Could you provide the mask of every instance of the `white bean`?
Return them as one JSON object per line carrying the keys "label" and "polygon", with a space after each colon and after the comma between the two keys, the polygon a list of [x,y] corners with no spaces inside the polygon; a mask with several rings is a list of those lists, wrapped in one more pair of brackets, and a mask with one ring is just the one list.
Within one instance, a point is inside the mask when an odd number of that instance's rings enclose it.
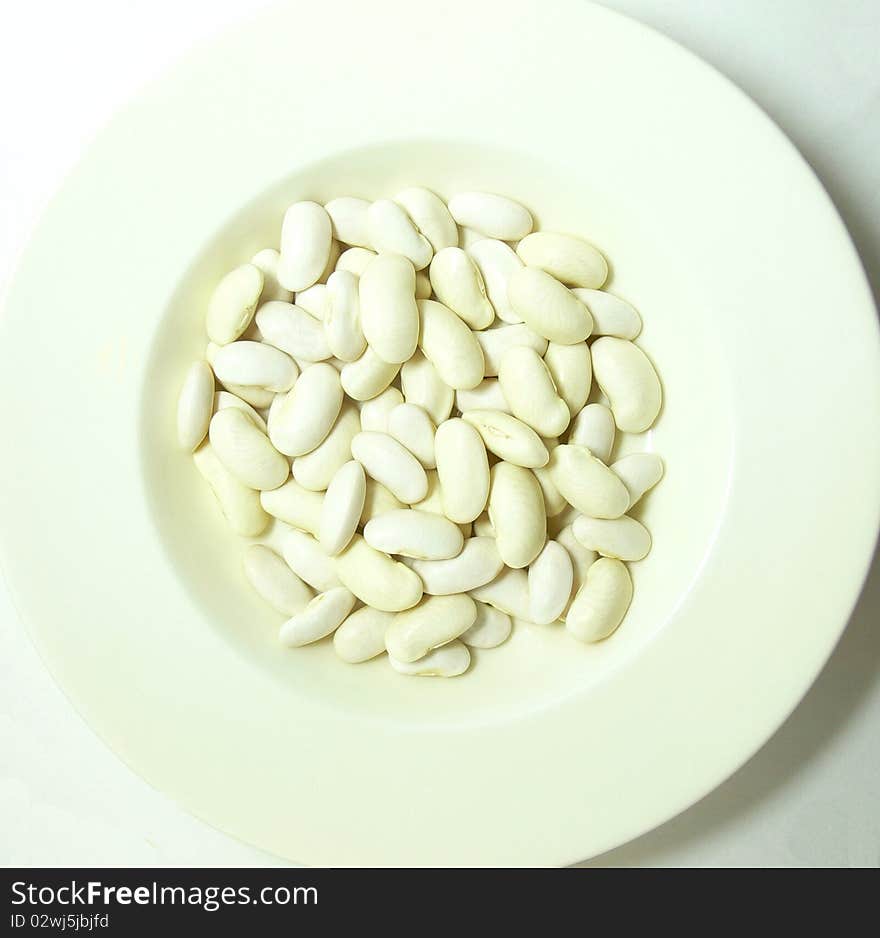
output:
{"label": "white bean", "polygon": [[613,414],[605,405],[594,403],[584,407],[573,421],[569,435],[569,443],[586,447],[597,458],[606,464],[609,460],[615,437],[615,424]]}
{"label": "white bean", "polygon": [[462,414],[474,410],[490,410],[510,414],[510,407],[504,396],[497,378],[485,378],[474,389],[462,389],[455,392],[455,405]]}
{"label": "white bean", "polygon": [[632,580],[625,564],[619,560],[608,558],[599,558],[590,566],[584,583],[573,600],[566,617],[566,628],[581,642],[596,642],[608,637],[620,624],[631,602],[633,590]]}
{"label": "white bean", "polygon": [[261,270],[253,264],[248,263],[240,266],[226,274],[216,286],[209,299],[206,320],[206,329],[209,339],[219,345],[225,345],[238,339],[250,325],[264,285],[264,276]]}
{"label": "white bean", "polygon": [[317,283],[324,272],[330,258],[332,237],[332,225],[330,217],[321,205],[310,201],[301,201],[290,206],[285,213],[281,231],[280,260],[277,273],[279,281],[283,287],[296,293],[303,291]]}
{"label": "white bean", "polygon": [[484,360],[484,369],[486,377],[497,376],[503,355],[511,348],[521,346],[526,346],[535,350],[538,355],[544,355],[548,346],[547,339],[538,335],[523,323],[500,326],[476,332],[475,336],[482,349]]}
{"label": "white bean", "polygon": [[546,518],[540,486],[530,469],[499,461],[491,470],[491,484],[488,503],[488,513],[494,529],[497,546],[502,559],[507,566],[515,569],[525,567],[535,559],[543,547],[546,539]]}
{"label": "white bean", "polygon": [[505,567],[493,580],[484,585],[469,591],[471,596],[476,600],[486,603],[515,618],[528,621],[530,613],[527,574],[525,570]]}
{"label": "white bean", "polygon": [[311,314],[294,304],[281,301],[271,301],[263,304],[258,310],[255,319],[265,342],[295,358],[313,362],[325,360],[333,354],[328,344],[322,325]]}
{"label": "white bean", "polygon": [[358,277],[362,275],[370,261],[376,256],[375,252],[362,247],[353,247],[341,253],[337,261],[335,271],[348,271]]}
{"label": "white bean", "polygon": [[338,469],[351,459],[351,441],[361,428],[358,410],[349,402],[344,402],[338,416],[330,431],[321,443],[310,452],[297,456],[292,462],[292,475],[305,488],[318,492],[326,490]]}
{"label": "white bean", "polygon": [[587,548],[595,551],[602,556],[633,562],[641,560],[650,552],[652,542],[650,533],[640,522],[624,514],[619,518],[610,520],[592,518],[581,516],[573,523],[573,534]]}
{"label": "white bean", "polygon": [[220,462],[209,443],[205,442],[194,452],[193,457],[197,469],[211,487],[225,517],[235,533],[247,537],[259,535],[269,523],[269,517],[261,506],[259,493],[243,484]]}
{"label": "white bean", "polygon": [[382,484],[367,477],[366,486],[366,496],[360,522],[362,526],[366,526],[370,520],[391,511],[403,509],[404,505]]}
{"label": "white bean", "polygon": [[366,480],[362,466],[352,459],[338,469],[329,485],[323,503],[320,528],[319,543],[327,555],[334,556],[343,550],[355,533],[363,510],[366,488]]}
{"label": "white bean", "polygon": [[349,614],[355,603],[355,598],[345,587],[334,587],[314,597],[304,609],[289,619],[282,626],[279,634],[280,642],[289,647],[299,647],[319,640],[334,632]]}
{"label": "white bean", "polygon": [[275,301],[291,302],[293,297],[292,291],[287,290],[278,282],[277,275],[280,258],[280,253],[272,248],[267,248],[256,253],[250,262],[263,273],[264,283],[259,299],[259,304]]}
{"label": "white bean", "polygon": [[589,348],[585,342],[568,345],[562,345],[550,342],[544,356],[544,361],[551,375],[557,391],[566,404],[571,415],[577,415],[584,406],[589,396],[592,380],[592,368]]}
{"label": "white bean", "polygon": [[320,283],[296,294],[294,302],[299,308],[303,309],[320,322],[325,320],[329,311],[330,301],[329,292],[326,284]]}
{"label": "white bean", "polygon": [[388,434],[394,438],[413,454],[425,469],[433,469],[436,465],[434,446],[435,427],[425,410],[415,404],[404,403],[397,405],[388,415]]}
{"label": "white bean", "polygon": [[438,252],[449,246],[458,246],[458,229],[445,203],[433,191],[420,187],[410,187],[398,193],[394,200],[404,208],[420,232],[430,243],[434,252]]}
{"label": "white bean", "polygon": [[372,248],[372,243],[369,235],[368,212],[371,203],[364,199],[352,197],[340,197],[330,200],[324,207],[331,220],[333,237],[342,243],[363,248]]}
{"label": "white bean", "polygon": [[324,324],[324,329],[328,346],[336,357],[345,362],[353,362],[361,356],[366,348],[366,340],[361,326],[358,278],[348,271],[336,271],[326,281],[331,303]]}
{"label": "white bean", "polygon": [[323,495],[305,488],[293,479],[288,479],[282,486],[273,490],[260,492],[259,499],[263,509],[270,515],[290,525],[316,536],[319,532],[323,501]]}
{"label": "white bean", "polygon": [[340,658],[349,663],[360,663],[385,653],[385,632],[396,614],[364,606],[351,613],[334,633],[333,642],[336,651]]}
{"label": "white bean", "polygon": [[456,557],[461,551],[464,541],[459,527],[441,515],[422,510],[403,509],[391,511],[369,521],[364,528],[364,539],[374,548],[383,552],[417,559],[440,560]]}
{"label": "white bean", "polygon": [[408,403],[416,404],[426,410],[437,427],[450,416],[454,401],[454,390],[442,381],[434,365],[420,352],[416,352],[402,367],[400,372],[403,397]]}
{"label": "white bean", "polygon": [[568,503],[556,487],[548,468],[544,466],[531,468],[541,489],[546,514],[548,519],[553,518],[559,514],[566,508]]}
{"label": "white bean", "polygon": [[472,521],[485,509],[489,491],[489,467],[485,446],[479,434],[471,424],[457,418],[445,421],[438,428],[435,437],[435,451],[438,475],[443,498],[444,514],[456,523],[467,523]]}
{"label": "white bean", "polygon": [[632,453],[613,463],[610,468],[621,478],[629,494],[630,502],[628,510],[634,506],[646,492],[655,486],[663,476],[664,470],[662,459],[654,453]]}
{"label": "white bean", "polygon": [[534,430],[526,424],[509,414],[491,410],[471,410],[464,413],[462,419],[475,428],[489,451],[507,462],[528,468],[538,468],[546,465],[549,459],[549,452],[545,444]]}
{"label": "white bean", "polygon": [[591,349],[594,372],[597,382],[609,400],[617,427],[626,432],[639,433],[649,428],[658,415],[662,400],[662,392],[658,376],[650,361],[640,348],[626,340],[604,335],[594,342]]}
{"label": "white bean", "polygon": [[271,490],[280,487],[291,473],[287,461],[272,445],[266,436],[246,413],[236,408],[227,408],[216,413],[210,421],[209,438],[215,454],[223,464],[242,484],[257,490]]}
{"label": "white bean", "polygon": [[450,213],[458,224],[475,230],[490,238],[506,241],[516,241],[526,236],[532,229],[533,224],[531,215],[525,207],[509,198],[495,194],[480,192],[463,192],[455,195],[449,202]]}
{"label": "white bean", "polygon": [[423,595],[422,584],[417,574],[402,563],[394,560],[383,552],[374,549],[359,535],[355,535],[344,550],[335,559],[336,572],[339,578],[363,603],[374,608],[391,612],[401,611],[417,604]]}
{"label": "white bean", "polygon": [[408,259],[417,271],[425,267],[431,262],[433,250],[430,242],[420,233],[404,209],[396,203],[388,199],[381,199],[372,203],[367,212],[368,230],[372,247],[381,254],[398,255]]}
{"label": "white bean", "polygon": [[415,272],[412,264],[407,258],[394,254],[380,254],[369,263],[359,281],[361,326],[366,340],[380,358],[389,363],[402,363],[411,358],[417,346],[419,327],[419,316],[415,296]]}
{"label": "white bean", "polygon": [[621,480],[603,463],[583,447],[569,444],[557,446],[550,455],[549,467],[552,480],[567,502],[583,514],[598,518],[618,518],[628,509],[629,495]]}
{"label": "white bean", "polygon": [[523,263],[510,246],[503,241],[492,239],[481,239],[467,248],[467,252],[477,267],[482,277],[488,298],[499,318],[508,323],[518,323],[523,320],[513,309],[508,298],[508,282],[513,272],[522,267]]}
{"label": "white bean", "polygon": [[385,634],[386,649],[391,657],[401,662],[413,662],[421,658],[434,648],[445,644],[455,639],[469,628],[476,620],[476,606],[473,600],[465,594],[425,597],[417,606],[398,613],[392,621]]}
{"label": "white bean", "polygon": [[242,340],[220,347],[214,355],[213,369],[219,380],[226,386],[230,382],[236,385],[260,387],[277,393],[287,391],[294,385],[298,375],[298,367],[291,357],[273,346],[258,342]]}
{"label": "white bean", "polygon": [[389,387],[374,398],[367,400],[360,409],[361,428],[366,431],[387,432],[388,422],[388,416],[393,409],[404,400],[403,394],[396,387]]}
{"label": "white bean", "polygon": [[265,421],[258,411],[246,401],[234,394],[227,391],[218,391],[214,394],[213,403],[213,412],[232,407],[237,408],[245,412],[264,433],[268,433],[267,427]]}
{"label": "white bean", "polygon": [[289,456],[296,456],[311,452],[326,438],[338,416],[342,405],[343,393],[338,372],[329,363],[317,363],[305,368],[296,384],[270,413],[268,418],[269,436],[276,449]]}
{"label": "white bean", "polygon": [[524,238],[517,246],[517,253],[526,265],[543,270],[564,284],[584,288],[597,288],[602,286],[608,275],[607,261],[596,248],[582,239],[569,235],[542,231],[533,233]]}
{"label": "white bean", "polygon": [[408,504],[420,501],[427,492],[427,479],[424,468],[408,450],[389,434],[367,431],[363,431],[354,437],[351,446],[353,456],[362,465],[369,476],[387,487],[392,494],[401,501]]}
{"label": "white bean", "polygon": [[484,373],[484,360],[481,348],[471,329],[451,309],[439,302],[431,300],[419,300],[420,329],[419,346],[427,359],[432,362],[441,380],[452,389],[473,389],[482,381]]}
{"label": "white bean", "polygon": [[466,646],[461,641],[453,641],[430,652],[420,659],[414,662],[401,662],[389,655],[389,659],[393,668],[400,673],[408,675],[421,676],[454,677],[466,672],[470,664],[470,654]]}
{"label": "white bean", "polygon": [[530,329],[549,340],[561,344],[572,344],[583,341],[592,333],[592,319],[588,309],[573,293],[557,280],[542,270],[532,267],[525,267],[513,272],[510,278],[508,293],[511,304],[516,312]]}
{"label": "white bean", "polygon": [[304,609],[313,596],[312,590],[295,574],[278,554],[264,545],[255,544],[246,548],[243,557],[243,566],[246,577],[257,593],[277,611],[286,616],[292,616]]}
{"label": "white bean", "polygon": [[571,291],[590,309],[593,320],[593,334],[599,336],[607,335],[630,340],[635,339],[641,331],[642,323],[640,315],[631,304],[612,294],[600,290],[575,288]]}
{"label": "white bean", "polygon": [[449,595],[470,591],[484,585],[494,579],[502,569],[503,563],[493,537],[473,537],[466,540],[461,551],[457,556],[443,560],[412,560],[409,565],[420,577],[424,585],[424,593],[431,595]]}
{"label": "white bean", "polygon": [[448,307],[473,329],[482,329],[491,324],[495,317],[495,312],[487,297],[482,277],[476,265],[464,251],[457,247],[447,247],[436,254],[431,263],[429,272],[431,285],[434,293],[440,301]]}
{"label": "white bean", "polygon": [[557,389],[549,370],[543,359],[531,348],[519,346],[509,349],[504,355],[500,364],[498,379],[505,397],[509,403],[514,416],[530,426],[543,437],[555,437],[564,432],[570,421],[570,413],[567,405],[557,393]]}
{"label": "white bean", "polygon": [[508,638],[512,629],[512,622],[510,616],[485,603],[475,602],[477,614],[473,625],[460,636],[461,641],[471,647],[486,649],[497,647]]}
{"label": "white bean", "polygon": [[558,619],[568,604],[572,592],[573,572],[571,559],[565,547],[550,539],[530,566],[528,572],[528,582],[530,610],[529,620],[539,625],[548,624]]}
{"label": "white bean", "polygon": [[429,299],[432,295],[432,289],[429,277],[424,270],[416,271],[415,286],[415,295],[417,300],[424,299]]}
{"label": "white bean", "polygon": [[355,361],[346,363],[340,374],[342,386],[348,396],[357,401],[368,401],[380,394],[390,385],[400,370],[400,363],[389,364],[383,361],[368,345],[362,355]]}
{"label": "white bean", "polygon": [[308,533],[295,529],[289,529],[282,535],[281,546],[282,554],[286,562],[298,576],[317,591],[322,592],[332,589],[341,585],[333,559],[327,556],[316,539]]}
{"label": "white bean", "polygon": [[177,410],[177,430],[179,443],[184,450],[192,451],[204,440],[211,419],[214,401],[214,375],[210,366],[206,361],[197,361],[190,366],[179,395]]}

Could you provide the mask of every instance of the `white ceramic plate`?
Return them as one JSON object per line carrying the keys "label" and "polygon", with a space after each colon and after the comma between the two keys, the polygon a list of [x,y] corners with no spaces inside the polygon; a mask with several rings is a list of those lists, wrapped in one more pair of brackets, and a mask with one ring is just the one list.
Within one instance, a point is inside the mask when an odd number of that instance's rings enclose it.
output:
{"label": "white ceramic plate", "polygon": [[[577,0],[519,4],[454,0],[432,17],[401,0],[302,5],[274,10],[184,63],[107,127],[56,199],[25,255],[0,324],[0,373],[5,439],[0,490],[2,561],[15,599],[48,665],[87,721],[135,771],[209,822],[268,851],[311,864],[566,864],[610,848],[675,815],[718,784],[752,754],[798,702],[841,634],[863,579],[878,524],[880,356],[873,306],[855,252],[830,202],[804,162],[770,121],[734,87],[689,53],[632,21]],[[542,226],[583,232],[614,262],[612,288],[636,302],[646,321],[641,341],[659,365],[667,396],[663,415],[646,444],[664,454],[669,472],[643,512],[655,549],[635,570],[636,599],[622,629],[606,644],[582,648],[558,629],[522,629],[459,680],[415,680],[392,674],[382,660],[354,668],[337,661],[328,643],[292,652],[276,645],[277,619],[250,593],[240,573],[240,551],[187,458],[173,445],[174,401],[186,363],[202,353],[206,294],[221,273],[277,240],[282,209],[295,198],[390,194],[415,182],[443,192],[485,187],[511,194],[535,209]]]}

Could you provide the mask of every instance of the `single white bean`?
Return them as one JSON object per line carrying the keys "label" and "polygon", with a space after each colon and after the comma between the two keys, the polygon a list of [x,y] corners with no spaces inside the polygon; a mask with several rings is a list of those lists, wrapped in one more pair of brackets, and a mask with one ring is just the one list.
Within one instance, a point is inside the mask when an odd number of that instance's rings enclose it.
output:
{"label": "single white bean", "polygon": [[434,192],[421,187],[412,187],[399,192],[393,199],[402,206],[423,236],[429,241],[434,252],[439,252],[448,246],[458,246],[458,231],[457,226],[446,205]]}
{"label": "single white bean", "polygon": [[234,394],[227,391],[218,391],[214,394],[213,401],[213,412],[232,407],[240,409],[248,415],[261,430],[264,433],[268,433],[267,427],[265,421],[258,411],[246,401]]}
{"label": "single white bean", "polygon": [[564,432],[570,421],[570,413],[567,405],[557,393],[557,389],[547,365],[534,349],[522,346],[510,348],[504,355],[500,364],[498,379],[505,397],[509,403],[514,416],[531,427],[543,437],[555,437]]}
{"label": "single white bean", "polygon": [[362,602],[371,607],[385,611],[396,612],[415,606],[423,596],[422,584],[417,574],[402,563],[394,560],[383,552],[374,549],[359,535],[355,535],[344,550],[335,559],[336,572],[339,578]]}
{"label": "single white bean", "polygon": [[490,377],[498,374],[501,361],[505,353],[511,348],[521,346],[526,346],[535,350],[538,355],[544,355],[548,346],[547,339],[538,335],[523,323],[500,326],[476,332],[475,336],[483,351],[485,375]]}
{"label": "single white bean", "polygon": [[566,617],[566,628],[581,642],[596,642],[608,637],[619,625],[628,610],[633,594],[632,580],[625,564],[619,560],[608,558],[599,558],[590,566],[584,583],[573,600]]}
{"label": "single white bean", "polygon": [[502,559],[507,566],[515,569],[525,567],[533,561],[543,548],[546,538],[546,517],[540,487],[535,477],[529,469],[500,461],[492,467],[488,507],[488,513],[494,529],[497,546]]}
{"label": "single white bean", "polygon": [[467,252],[477,267],[482,277],[488,298],[499,318],[508,323],[522,323],[521,317],[513,310],[508,297],[508,282],[513,272],[522,267],[523,263],[510,246],[503,241],[492,239],[481,239],[467,248]]}
{"label": "single white bean", "polygon": [[388,415],[388,434],[394,438],[413,454],[425,469],[433,469],[436,465],[434,446],[435,426],[424,409],[412,403],[404,403],[397,405]]}
{"label": "single white bean", "polygon": [[420,576],[426,594],[435,595],[449,595],[469,591],[484,585],[494,579],[502,569],[503,563],[493,537],[473,537],[466,540],[460,553],[453,558],[442,560],[412,560],[409,565]]}
{"label": "single white bean", "polygon": [[458,526],[441,515],[422,510],[403,509],[389,512],[369,521],[364,528],[364,537],[369,545],[383,552],[417,559],[440,560],[456,557],[463,548],[464,540]]}
{"label": "single white bean", "polygon": [[445,644],[455,639],[469,628],[476,620],[476,604],[466,593],[457,595],[424,597],[419,604],[396,615],[385,633],[386,648],[390,656],[401,662],[413,662],[421,658],[434,648]]}
{"label": "single white bean", "polygon": [[373,398],[366,401],[360,409],[361,428],[365,431],[387,432],[388,424],[388,416],[393,409],[404,400],[403,394],[396,387],[389,387]]}
{"label": "single white bean", "polygon": [[329,311],[330,303],[329,291],[326,284],[320,283],[296,294],[294,302],[299,308],[303,309],[320,322],[325,320]]}
{"label": "single white bean", "polygon": [[330,217],[321,205],[310,201],[301,201],[290,206],[285,213],[282,224],[280,244],[280,259],[277,273],[279,281],[283,287],[296,293],[303,291],[317,283],[326,269],[330,258],[332,237],[332,225]]}
{"label": "single white bean", "polygon": [[296,529],[289,529],[282,536],[281,545],[282,554],[289,567],[304,581],[316,590],[322,592],[332,589],[341,585],[333,558],[328,557],[314,536]]}
{"label": "single white bean", "polygon": [[662,393],[659,379],[651,362],[638,346],[626,340],[604,335],[594,342],[591,349],[595,377],[597,382],[609,400],[617,427],[626,432],[639,433],[649,428],[657,418],[662,402]]}
{"label": "single white bean", "polygon": [[368,230],[372,247],[381,254],[398,255],[408,259],[417,271],[425,267],[431,262],[433,250],[430,242],[418,230],[404,209],[396,203],[388,199],[381,199],[372,203],[367,212]]}
{"label": "single white bean", "polygon": [[395,670],[402,674],[417,676],[456,677],[466,672],[470,664],[470,654],[466,646],[461,641],[454,641],[433,650],[420,659],[414,662],[401,662],[389,655],[390,663]]}
{"label": "single white bean", "polygon": [[321,546],[327,555],[334,556],[343,550],[355,533],[363,510],[366,490],[366,479],[362,466],[352,459],[340,467],[329,484],[323,503],[319,540]]}
{"label": "single white bean", "polygon": [[371,203],[364,199],[352,197],[339,197],[329,201],[324,207],[331,220],[333,237],[342,243],[363,248],[373,248],[369,233],[368,212]]}
{"label": "single white bean", "polygon": [[369,263],[359,281],[361,326],[366,340],[380,358],[389,363],[402,363],[412,357],[417,345],[419,329],[419,316],[415,296],[415,273],[412,263],[406,258],[396,254],[380,254]]}
{"label": "single white bean", "polygon": [[530,234],[517,244],[517,253],[526,265],[543,270],[564,284],[582,288],[599,288],[608,277],[608,265],[601,253],[592,245],[582,239],[569,235],[542,231]]}
{"label": "single white bean", "polygon": [[218,459],[209,442],[204,442],[192,455],[198,471],[211,487],[224,515],[234,532],[240,536],[249,537],[259,535],[269,523],[269,515],[262,509],[259,493],[241,483]]}
{"label": "single white bean", "polygon": [[403,364],[400,374],[403,397],[406,401],[422,407],[429,415],[437,427],[449,417],[453,407],[455,391],[443,382],[433,364],[419,351]]}
{"label": "single white bean", "polygon": [[351,459],[351,441],[361,428],[359,415],[356,407],[347,400],[342,406],[335,423],[323,441],[310,452],[296,457],[292,462],[292,475],[304,488],[318,492],[326,490],[338,469]]}
{"label": "single white bean", "polygon": [[455,404],[458,410],[463,414],[469,411],[478,410],[490,410],[510,414],[510,407],[503,394],[500,384],[496,378],[485,378],[474,389],[461,389],[456,391],[455,398]]}
{"label": "single white bean", "polygon": [[353,247],[341,253],[337,261],[335,271],[348,271],[358,277],[362,275],[370,261],[376,256],[375,252],[362,247]]}
{"label": "single white bean", "polygon": [[431,285],[437,298],[473,329],[483,329],[492,323],[495,317],[495,312],[487,297],[482,277],[476,265],[464,251],[457,247],[447,247],[436,254],[431,263],[429,272]]}
{"label": "single white bean", "polygon": [[434,366],[441,380],[452,389],[474,389],[484,378],[484,360],[481,348],[471,329],[451,309],[439,302],[431,300],[419,300],[420,329],[419,346],[425,356]]}
{"label": "single white bean", "polygon": [[469,423],[457,418],[445,421],[438,427],[435,437],[435,453],[438,473],[443,499],[444,515],[458,523],[472,522],[485,508],[489,491],[489,468],[485,445],[476,429]]}
{"label": "single white bean", "polygon": [[477,614],[473,625],[460,636],[460,640],[470,647],[487,649],[496,647],[503,643],[509,636],[512,629],[512,622],[510,616],[485,603],[476,602]]}
{"label": "single white bean", "polygon": [[333,354],[342,361],[353,362],[361,356],[366,348],[366,340],[361,326],[358,278],[348,271],[336,271],[329,277],[327,284],[330,300],[330,307],[323,325],[327,343]]}
{"label": "single white bean", "polygon": [[385,632],[396,614],[364,606],[351,613],[334,633],[333,642],[336,651],[340,658],[349,663],[361,663],[385,653]]}
{"label": "single white bean", "polygon": [[248,263],[240,266],[226,274],[216,286],[209,299],[206,320],[206,329],[209,339],[219,345],[225,345],[236,340],[243,334],[250,324],[264,286],[264,276],[262,271],[253,264]]}
{"label": "single white bean", "polygon": [[384,485],[367,477],[365,502],[360,521],[361,525],[365,527],[371,520],[392,511],[401,509],[405,507]]}
{"label": "single white bean", "polygon": [[282,626],[279,634],[280,642],[289,647],[299,647],[319,640],[334,632],[350,613],[355,603],[355,597],[346,589],[340,586],[328,590],[313,598],[304,609],[289,619]]}
{"label": "single white bean", "polygon": [[569,444],[557,446],[550,455],[549,467],[552,480],[565,499],[581,513],[596,518],[618,518],[628,509],[629,495],[623,483],[605,464],[595,457],[584,447]]}
{"label": "single white bean", "polygon": [[486,603],[515,618],[529,621],[529,594],[526,570],[504,567],[494,579],[484,585],[469,591],[470,595],[476,600]]}
{"label": "single white bean", "polygon": [[528,235],[532,228],[533,223],[531,215],[525,207],[509,198],[495,194],[480,192],[463,192],[455,195],[449,202],[449,209],[452,216],[458,224],[476,230],[489,238],[493,238],[503,241],[516,241]]}
{"label": "single white bean", "polygon": [[549,452],[544,442],[531,427],[509,414],[492,410],[469,410],[463,414],[462,419],[475,428],[489,451],[507,462],[528,468],[538,468],[546,465],[549,459]]}
{"label": "single white bean", "polygon": [[338,372],[330,364],[324,362],[311,365],[305,369],[295,385],[270,412],[268,420],[269,436],[276,449],[289,456],[298,456],[312,451],[326,438],[338,416],[342,405],[343,393]]}
{"label": "single white bean", "polygon": [[559,618],[565,620],[572,601],[583,584],[588,570],[598,557],[597,553],[583,546],[573,533],[573,524],[568,524],[557,533],[555,541],[565,549],[569,556],[572,566],[572,581],[571,590],[565,606]]}
{"label": "single white bean", "polygon": [[619,518],[610,520],[591,518],[582,515],[573,523],[573,534],[587,548],[595,551],[602,556],[633,562],[641,560],[650,552],[652,541],[650,533],[640,522],[624,514]]}
{"label": "single white bean", "polygon": [[352,454],[357,461],[361,463],[368,475],[388,488],[396,498],[408,505],[419,501],[427,494],[427,479],[424,468],[408,450],[389,434],[367,431],[362,431],[353,438],[351,446]]}
{"label": "single white bean", "polygon": [[220,347],[214,354],[213,369],[218,379],[225,385],[231,382],[236,385],[260,387],[277,393],[287,391],[294,385],[298,375],[298,367],[291,357],[273,346],[258,342],[242,340]]}
{"label": "single white bean", "polygon": [[325,360],[333,354],[325,336],[324,328],[311,314],[294,304],[281,301],[271,301],[263,304],[257,311],[255,321],[261,332],[264,341],[294,358],[312,362]]}
{"label": "single white bean", "polygon": [[508,294],[512,307],[530,329],[549,340],[561,344],[572,344],[583,341],[592,333],[592,319],[588,309],[572,292],[557,280],[542,270],[532,267],[524,267],[513,272],[509,281]]}
{"label": "single white bean", "polygon": [[243,557],[243,566],[246,577],[257,593],[277,611],[286,616],[292,616],[304,609],[314,595],[312,591],[289,567],[277,553],[264,545],[254,544],[246,548]]}
{"label": "single white bean", "polygon": [[391,364],[383,361],[368,345],[362,355],[355,361],[346,363],[340,374],[342,386],[347,395],[356,401],[368,401],[380,394],[390,385],[400,370],[400,363]]}
{"label": "single white bean", "polygon": [[275,301],[291,302],[293,297],[292,291],[288,290],[281,285],[277,278],[278,267],[280,262],[280,253],[271,247],[260,251],[251,259],[251,263],[263,273],[264,282],[259,300],[259,304]]}
{"label": "single white bean", "polygon": [[215,454],[223,464],[241,483],[255,490],[272,490],[282,485],[291,473],[289,463],[272,445],[268,438],[246,413],[236,408],[227,408],[218,412],[212,417],[209,427],[209,438]]}
{"label": "single white bean", "polygon": [[632,453],[613,463],[610,468],[621,478],[629,494],[630,502],[628,510],[634,506],[646,492],[655,486],[663,476],[664,470],[662,459],[655,453]]}
{"label": "single white bean", "polygon": [[585,342],[568,345],[562,345],[550,342],[543,358],[559,394],[566,404],[571,415],[577,415],[586,403],[590,393],[592,378],[592,368],[589,348]]}
{"label": "single white bean", "polygon": [[178,397],[177,416],[177,430],[179,442],[182,448],[188,451],[194,450],[205,438],[211,419],[214,401],[214,374],[209,364],[205,361],[197,361],[190,366]]}
{"label": "single white bean", "polygon": [[550,539],[529,567],[528,577],[530,620],[536,624],[543,625],[556,621],[568,605],[572,591],[573,571],[571,559],[565,547]]}
{"label": "single white bean", "polygon": [[259,492],[259,499],[263,509],[270,515],[292,526],[315,536],[319,533],[323,502],[323,494],[306,489],[293,479],[289,479],[280,487],[270,491]]}
{"label": "single white bean", "polygon": [[593,455],[606,464],[609,460],[615,437],[615,424],[613,414],[605,405],[594,403],[586,406],[580,411],[572,424],[568,442],[588,448]]}
{"label": "single white bean", "polygon": [[600,336],[607,335],[632,340],[638,336],[642,327],[641,317],[633,306],[619,297],[604,291],[589,289],[575,288],[571,291],[590,309],[593,320],[593,335]]}

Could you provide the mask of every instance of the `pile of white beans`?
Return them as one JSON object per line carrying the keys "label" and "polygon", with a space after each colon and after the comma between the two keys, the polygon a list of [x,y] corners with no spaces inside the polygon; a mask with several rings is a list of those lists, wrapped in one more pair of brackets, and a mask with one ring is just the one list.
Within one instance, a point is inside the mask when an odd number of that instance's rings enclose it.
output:
{"label": "pile of white beans", "polygon": [[[178,435],[238,536],[271,538],[281,551],[253,542],[244,551],[244,572],[258,594],[285,617],[279,641],[297,647],[331,636],[342,660],[356,664],[386,653],[393,668],[407,675],[456,676],[469,669],[471,648],[492,648],[507,640],[516,621],[544,626],[559,622],[582,643],[603,640],[619,627],[634,591],[627,563],[643,560],[652,545],[649,532],[628,513],[664,473],[660,457],[644,451],[610,461],[616,433],[642,433],[654,423],[661,406],[661,385],[649,359],[633,341],[642,329],[639,315],[629,303],[601,289],[609,272],[604,256],[590,243],[568,234],[533,231],[533,217],[521,204],[499,195],[466,191],[446,202],[425,188],[410,188],[389,199],[336,198],[326,204],[298,201],[284,213],[279,251],[269,247],[223,277],[208,301],[206,358],[191,365],[178,400]],[[600,393],[589,403],[594,376]]]}

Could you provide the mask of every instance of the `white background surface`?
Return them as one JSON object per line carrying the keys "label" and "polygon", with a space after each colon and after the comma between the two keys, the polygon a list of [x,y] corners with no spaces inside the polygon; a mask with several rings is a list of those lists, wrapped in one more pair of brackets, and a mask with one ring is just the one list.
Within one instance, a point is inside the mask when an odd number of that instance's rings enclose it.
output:
{"label": "white background surface", "polygon": [[[586,865],[715,866],[880,866],[880,629],[880,564],[875,561],[864,595],[832,660],[797,711],[760,753],[724,785],[675,821]],[[22,244],[69,167],[80,157],[96,130],[139,88],[191,48],[266,4],[260,0],[170,0],[121,4],[107,0],[31,0],[7,10],[0,45],[0,283],[9,279]],[[708,60],[747,91],[794,140],[829,190],[850,229],[877,294],[880,284],[880,188],[876,166],[880,147],[880,74],[876,67],[880,8],[874,0],[846,0],[832,5],[813,0],[739,0],[734,4],[696,0],[615,0],[606,4],[657,28]],[[282,865],[281,861],[233,840],[199,822],[140,780],[112,755],[77,716],[41,664],[0,583],[0,863],[7,865]],[[821,328],[834,328],[834,309]]]}

